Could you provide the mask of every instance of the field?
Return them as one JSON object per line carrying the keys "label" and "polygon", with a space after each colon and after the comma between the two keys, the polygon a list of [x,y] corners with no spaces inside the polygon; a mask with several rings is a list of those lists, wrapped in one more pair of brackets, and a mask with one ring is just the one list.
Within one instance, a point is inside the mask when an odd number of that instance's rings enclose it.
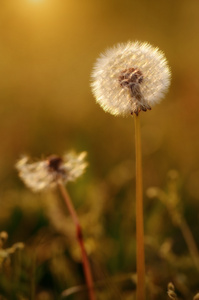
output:
{"label": "field", "polygon": [[[165,53],[172,74],[171,85],[163,100],[149,111],[140,113],[142,149],[146,282],[146,300],[173,299],[192,300],[199,291],[199,120],[199,71],[199,2],[195,0],[140,1],[128,0],[87,0],[83,1],[73,0],[0,0],[0,134],[1,138],[0,161],[0,300],[51,300],[58,299],[81,300],[88,299],[81,254],[76,236],[74,224],[58,187],[35,193],[26,187],[18,175],[15,165],[23,155],[27,155],[34,161],[43,160],[50,155],[63,155],[72,150],[78,153],[86,151],[88,165],[83,175],[66,186],[75,208],[82,228],[85,246],[91,267],[97,300],[119,299],[124,300],[136,299],[136,285],[135,158],[134,124],[133,117],[114,116],[105,112],[96,102],[91,90],[91,73],[97,57],[109,47],[129,41],[148,42]],[[169,297],[166,290],[171,281],[175,287],[174,295]]]}

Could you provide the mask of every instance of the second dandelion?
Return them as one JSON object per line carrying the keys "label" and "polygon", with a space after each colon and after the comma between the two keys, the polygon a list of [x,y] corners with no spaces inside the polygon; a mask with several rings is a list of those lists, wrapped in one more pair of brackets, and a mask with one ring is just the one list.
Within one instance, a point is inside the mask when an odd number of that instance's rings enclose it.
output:
{"label": "second dandelion", "polygon": [[81,250],[82,258],[82,262],[84,270],[85,277],[88,289],[89,299],[94,300],[97,298],[95,296],[94,285],[90,265],[88,257],[86,252],[81,225],[77,214],[70,197],[64,184],[70,181],[73,181],[83,174],[87,165],[85,161],[86,152],[81,152],[79,155],[74,152],[68,152],[62,157],[56,155],[52,155],[43,160],[34,162],[29,162],[29,158],[25,156],[17,162],[16,167],[19,173],[20,177],[28,188],[30,188],[33,192],[37,192],[46,190],[58,187],[62,195],[73,221],[76,228],[76,236]]}

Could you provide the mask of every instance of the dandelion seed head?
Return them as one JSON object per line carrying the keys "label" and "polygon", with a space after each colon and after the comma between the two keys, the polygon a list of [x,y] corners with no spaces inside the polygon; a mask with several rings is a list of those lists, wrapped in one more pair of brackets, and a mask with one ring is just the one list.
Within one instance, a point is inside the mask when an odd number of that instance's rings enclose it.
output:
{"label": "dandelion seed head", "polygon": [[61,157],[56,155],[52,155],[43,160],[35,162],[31,162],[28,156],[25,156],[18,161],[15,168],[19,171],[19,176],[27,187],[36,192],[44,190],[55,187],[60,180],[66,183],[70,181],[74,181],[80,176],[84,173],[86,166],[87,168],[87,163],[85,162],[86,152],[82,152],[78,154],[74,152],[70,152],[65,154]]}
{"label": "dandelion seed head", "polygon": [[125,44],[119,44],[108,50],[97,59],[91,76],[92,80],[91,87],[96,100],[102,107],[106,111],[114,115],[120,115],[127,116],[134,113],[137,114],[141,111],[150,110],[153,105],[160,101],[170,84],[170,80],[171,74],[164,54],[157,48],[153,47],[147,43],[133,42],[135,43],[129,42]]}

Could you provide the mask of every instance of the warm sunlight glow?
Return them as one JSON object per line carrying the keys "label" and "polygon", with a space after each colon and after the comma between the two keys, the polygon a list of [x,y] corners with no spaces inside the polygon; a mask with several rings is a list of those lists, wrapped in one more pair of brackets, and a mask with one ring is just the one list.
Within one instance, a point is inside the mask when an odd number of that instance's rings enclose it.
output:
{"label": "warm sunlight glow", "polygon": [[29,0],[30,2],[35,3],[43,2],[43,0]]}

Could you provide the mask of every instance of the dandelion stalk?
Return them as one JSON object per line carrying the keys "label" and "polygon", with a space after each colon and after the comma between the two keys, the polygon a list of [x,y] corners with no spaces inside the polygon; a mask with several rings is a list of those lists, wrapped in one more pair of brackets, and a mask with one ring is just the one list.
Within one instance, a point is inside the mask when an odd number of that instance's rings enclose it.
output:
{"label": "dandelion stalk", "polygon": [[83,267],[86,281],[88,289],[89,294],[89,298],[90,300],[94,300],[96,299],[94,291],[94,288],[92,276],[90,266],[86,252],[84,244],[82,231],[80,223],[78,217],[71,200],[69,195],[62,181],[59,181],[57,184],[60,191],[66,204],[70,214],[72,218],[76,228],[76,232],[77,240],[79,244],[81,250]]}
{"label": "dandelion stalk", "polygon": [[135,139],[136,161],[136,253],[137,275],[137,300],[144,300],[145,298],[145,264],[144,243],[144,232],[143,209],[143,198],[142,175],[142,167],[141,146],[140,123],[140,119],[139,115],[135,115],[134,117],[135,129]]}
{"label": "dandelion stalk", "polygon": [[128,42],[124,44],[118,44],[104,52],[96,61],[93,68],[91,85],[93,94],[96,98],[96,102],[106,111],[116,116],[126,116],[135,115],[135,133],[136,155],[136,233],[137,255],[137,300],[143,300],[145,295],[144,288],[145,275],[144,252],[143,206],[142,183],[141,150],[140,134],[139,115],[141,111],[149,111],[154,104],[158,103],[164,94],[169,89],[171,74],[165,57],[163,52],[147,43],[142,43],[138,42]]}
{"label": "dandelion stalk", "polygon": [[[69,181],[74,181],[83,174],[87,165],[85,161],[86,152],[81,152],[79,155],[73,152],[69,152],[62,157],[56,155],[52,155],[45,159],[37,162],[29,162],[29,158],[25,156],[17,162],[16,167],[19,172],[19,176],[30,189],[35,192],[51,189],[57,186],[59,189],[64,199],[72,218],[76,227],[77,239],[81,250],[83,267],[86,281],[89,293],[89,299],[94,300],[96,299],[93,286],[93,281],[92,277],[89,263],[84,244],[81,226],[76,212],[73,206],[72,202],[64,185]],[[34,289],[31,290],[33,295],[31,299],[34,299]]]}

